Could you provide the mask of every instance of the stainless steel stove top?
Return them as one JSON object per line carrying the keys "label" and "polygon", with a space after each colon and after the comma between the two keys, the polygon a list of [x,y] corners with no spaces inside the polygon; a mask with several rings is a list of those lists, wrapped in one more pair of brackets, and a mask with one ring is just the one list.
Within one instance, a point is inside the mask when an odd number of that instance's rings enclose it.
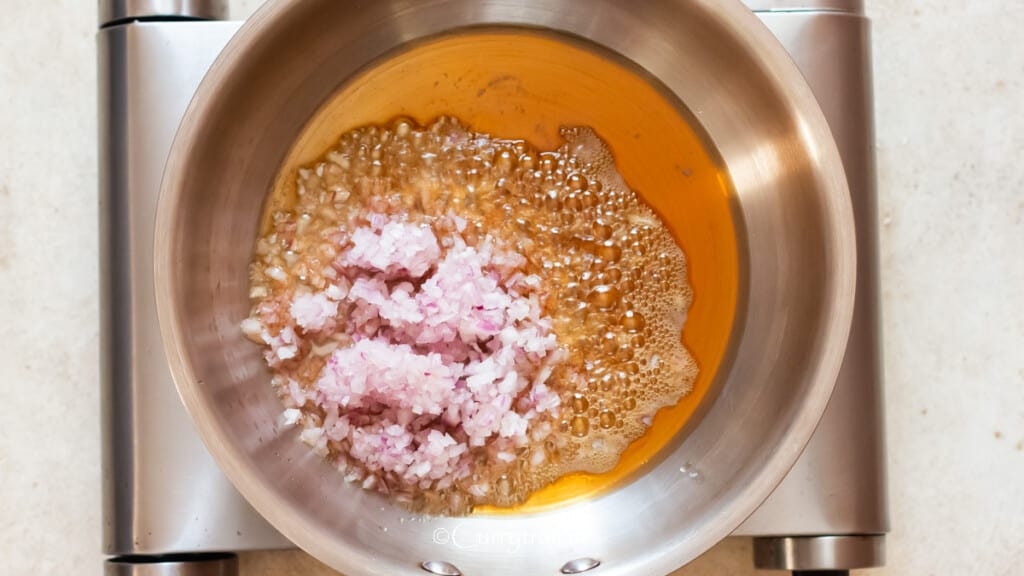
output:
{"label": "stainless steel stove top", "polygon": [[[224,2],[117,1],[101,2],[99,45],[101,241],[103,336],[104,552],[114,558],[107,563],[107,574],[233,574],[233,560],[223,552],[292,547],[250,507],[223,476],[201,442],[179,400],[166,365],[156,317],[152,281],[153,220],[164,162],[180,119],[202,76],[241,23],[201,19],[223,17]],[[844,364],[830,406],[803,456],[776,491],[733,535],[755,537],[754,562],[760,568],[841,571],[884,563],[884,534],[888,531],[877,278],[877,239],[869,26],[860,0],[746,0],[749,5],[785,45],[811,85],[827,117],[842,154],[850,185],[858,236],[858,280],[855,318]]]}

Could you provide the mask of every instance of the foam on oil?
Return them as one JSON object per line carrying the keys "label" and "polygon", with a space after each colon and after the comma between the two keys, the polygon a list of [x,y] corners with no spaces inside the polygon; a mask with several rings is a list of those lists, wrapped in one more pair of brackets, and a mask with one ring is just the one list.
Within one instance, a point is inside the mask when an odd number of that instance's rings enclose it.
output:
{"label": "foam on oil", "polygon": [[[554,149],[562,139],[559,128],[566,125],[590,126],[608,143],[607,150],[622,179],[652,213],[659,215],[672,236],[671,247],[684,248],[693,298],[682,339],[700,371],[688,396],[657,413],[649,430],[628,446],[616,463],[593,464],[589,472],[569,474],[535,493],[513,512],[533,511],[590,497],[612,487],[636,473],[679,433],[706,394],[727,347],[735,313],[738,260],[727,176],[689,116],[640,70],[574,41],[525,31],[480,31],[436,39],[395,55],[348,82],[310,121],[283,165],[274,196],[285,197],[294,189],[294,170],[315,160],[336,142],[339,133],[402,115],[424,124],[441,115],[453,113],[479,131],[525,140],[538,149]],[[614,420],[584,393],[565,406],[569,434],[583,426],[574,414],[586,415],[587,435],[574,437],[580,444],[594,441],[591,431],[620,426],[617,414]],[[672,329],[671,315],[653,316],[637,308],[619,320],[625,324],[665,320],[667,329]],[[477,512],[509,512],[498,507]],[[605,298],[599,290],[592,298]]]}

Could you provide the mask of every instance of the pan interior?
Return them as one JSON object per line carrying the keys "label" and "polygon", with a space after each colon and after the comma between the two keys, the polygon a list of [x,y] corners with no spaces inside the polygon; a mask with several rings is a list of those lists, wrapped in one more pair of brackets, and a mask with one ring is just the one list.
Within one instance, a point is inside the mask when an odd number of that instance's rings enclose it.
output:
{"label": "pan interior", "polygon": [[572,474],[535,493],[525,504],[511,509],[483,508],[478,513],[526,513],[579,501],[622,484],[644,468],[665,445],[681,438],[710,389],[727,350],[736,312],[739,272],[734,202],[728,177],[709,142],[687,109],[641,69],[582,40],[523,28],[469,29],[412,44],[376,61],[346,83],[311,117],[282,164],[271,197],[275,205],[293,196],[297,169],[318,159],[342,133],[366,124],[387,122],[398,116],[409,116],[424,125],[440,115],[455,115],[475,129],[503,138],[522,139],[543,150],[558,146],[560,125],[591,126],[607,142],[627,183],[662,217],[685,252],[694,299],[682,339],[701,369],[692,391],[675,405],[659,412],[651,429],[627,450],[617,467],[605,474]]}

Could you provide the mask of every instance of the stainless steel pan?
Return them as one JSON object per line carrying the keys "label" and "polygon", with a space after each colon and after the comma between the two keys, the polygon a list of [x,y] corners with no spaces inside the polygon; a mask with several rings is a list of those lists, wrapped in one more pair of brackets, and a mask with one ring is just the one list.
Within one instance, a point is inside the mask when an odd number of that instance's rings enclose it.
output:
{"label": "stainless steel pan", "polygon": [[[381,1],[296,0],[268,4],[247,22],[207,75],[184,119],[168,161],[159,206],[156,239],[156,290],[161,328],[177,387],[207,446],[242,494],[286,536],[320,559],[350,576],[420,574],[422,561],[444,561],[467,575],[550,574],[587,567],[586,557],[601,561],[596,574],[646,575],[666,573],[689,561],[735,529],[764,499],[792,465],[809,438],[829,398],[842,357],[851,316],[855,268],[853,225],[844,173],[826,124],[809,90],[780,45],[746,8],[735,0],[591,0],[475,0]],[[585,38],[619,55],[656,78],[692,112],[731,177],[741,257],[739,304],[727,359],[717,370],[717,393],[706,401],[698,420],[637,478],[603,496],[543,513],[494,517],[409,519],[409,513],[351,485],[276,423],[281,408],[270,388],[257,350],[242,337],[237,324],[248,312],[247,269],[265,195],[288,148],[320,105],[355,73],[409,42],[479,25],[526,26]],[[699,481],[679,468],[699,469]]]}

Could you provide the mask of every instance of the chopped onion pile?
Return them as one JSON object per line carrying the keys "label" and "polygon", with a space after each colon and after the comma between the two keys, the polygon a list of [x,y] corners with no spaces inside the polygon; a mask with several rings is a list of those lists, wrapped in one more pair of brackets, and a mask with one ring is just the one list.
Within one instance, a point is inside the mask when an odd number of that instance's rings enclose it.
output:
{"label": "chopped onion pile", "polygon": [[[517,449],[546,438],[559,408],[559,396],[545,384],[561,355],[549,321],[542,312],[539,277],[523,275],[524,258],[485,235],[470,245],[460,233],[466,223],[453,215],[442,219],[440,239],[428,222],[412,222],[400,217],[372,214],[364,225],[329,236],[339,255],[331,265],[337,278],[320,293],[298,288],[263,301],[242,325],[243,332],[265,346],[265,357],[287,394],[285,423],[304,422],[303,440],[325,455],[334,451],[351,478],[386,492],[448,488],[459,481],[478,497],[490,489],[488,481],[471,482],[476,465],[513,462]],[[311,387],[288,373],[301,357],[312,354],[326,358]]]}

